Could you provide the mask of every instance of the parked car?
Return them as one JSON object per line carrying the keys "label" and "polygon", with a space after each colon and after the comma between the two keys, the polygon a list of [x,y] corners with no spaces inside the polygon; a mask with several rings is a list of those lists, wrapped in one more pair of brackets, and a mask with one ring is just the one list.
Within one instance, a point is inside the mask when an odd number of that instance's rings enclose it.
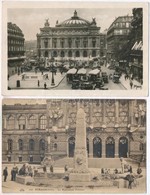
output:
{"label": "parked car", "polygon": [[104,82],[102,78],[98,78],[94,83],[95,83],[95,88],[99,88],[99,89],[103,87],[104,87]]}
{"label": "parked car", "polygon": [[113,77],[113,82],[115,83],[119,83],[120,81],[119,82],[120,77],[120,73],[116,72],[114,72]]}
{"label": "parked car", "polygon": [[104,83],[108,83],[109,81],[108,76],[106,72],[102,72],[101,75],[102,73],[102,78],[104,82]]}
{"label": "parked car", "polygon": [[81,83],[80,89],[83,90],[95,90],[95,84],[94,84],[90,82],[85,82]]}
{"label": "parked car", "polygon": [[72,89],[79,89],[80,87],[80,81],[78,80],[73,80],[72,83]]}

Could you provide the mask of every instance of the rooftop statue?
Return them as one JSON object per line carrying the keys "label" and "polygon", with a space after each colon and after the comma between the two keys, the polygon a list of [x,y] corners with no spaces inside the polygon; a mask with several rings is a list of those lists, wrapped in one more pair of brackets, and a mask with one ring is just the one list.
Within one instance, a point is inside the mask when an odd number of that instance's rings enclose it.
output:
{"label": "rooftop statue", "polygon": [[49,27],[50,26],[49,21],[49,19],[46,19],[45,22],[45,27]]}

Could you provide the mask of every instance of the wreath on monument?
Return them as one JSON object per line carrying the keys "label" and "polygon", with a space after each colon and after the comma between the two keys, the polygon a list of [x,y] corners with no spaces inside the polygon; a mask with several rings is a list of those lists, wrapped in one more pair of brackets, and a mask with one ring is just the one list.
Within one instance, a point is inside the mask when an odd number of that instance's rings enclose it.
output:
{"label": "wreath on monument", "polygon": [[82,159],[78,157],[76,161],[78,165],[79,163],[79,165],[83,164],[83,163]]}

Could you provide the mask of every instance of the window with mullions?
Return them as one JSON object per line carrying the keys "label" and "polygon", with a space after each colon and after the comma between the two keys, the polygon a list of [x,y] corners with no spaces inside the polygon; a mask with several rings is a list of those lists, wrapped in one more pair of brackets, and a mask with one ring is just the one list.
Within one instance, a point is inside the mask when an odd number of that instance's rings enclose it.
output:
{"label": "window with mullions", "polygon": [[7,125],[7,129],[14,129],[15,127],[15,118],[12,116],[11,115],[8,119]]}
{"label": "window with mullions", "polygon": [[47,121],[46,116],[45,117],[44,115],[40,117],[40,129],[46,129],[46,125]]}
{"label": "window with mullions", "polygon": [[36,127],[36,120],[35,116],[31,116],[29,119],[29,128],[31,129],[35,129]]}
{"label": "window with mullions", "polygon": [[13,143],[12,139],[8,139],[8,151],[11,152],[12,152],[13,147]]}
{"label": "window with mullions", "polygon": [[23,140],[19,139],[18,142],[18,147],[19,151],[22,151],[23,149]]}
{"label": "window with mullions", "polygon": [[39,149],[44,151],[45,149],[45,140],[43,139],[41,139],[39,145]]}
{"label": "window with mullions", "polygon": [[35,143],[33,139],[30,139],[29,142],[29,151],[34,151]]}
{"label": "window with mullions", "polygon": [[26,118],[24,116],[20,116],[19,119],[18,123],[19,127],[20,130],[24,130],[25,128],[26,122]]}

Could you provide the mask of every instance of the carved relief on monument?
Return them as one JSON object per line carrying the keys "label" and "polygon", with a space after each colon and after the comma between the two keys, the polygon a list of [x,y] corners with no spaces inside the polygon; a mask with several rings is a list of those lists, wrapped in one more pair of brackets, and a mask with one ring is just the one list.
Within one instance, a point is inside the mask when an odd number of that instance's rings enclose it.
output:
{"label": "carved relief on monument", "polygon": [[118,123],[119,121],[119,126],[127,126],[128,122],[129,108],[128,102],[125,100],[120,100],[119,103],[119,116]]}
{"label": "carved relief on monument", "polygon": [[107,127],[110,127],[115,125],[115,100],[105,100],[105,109],[106,123]]}

